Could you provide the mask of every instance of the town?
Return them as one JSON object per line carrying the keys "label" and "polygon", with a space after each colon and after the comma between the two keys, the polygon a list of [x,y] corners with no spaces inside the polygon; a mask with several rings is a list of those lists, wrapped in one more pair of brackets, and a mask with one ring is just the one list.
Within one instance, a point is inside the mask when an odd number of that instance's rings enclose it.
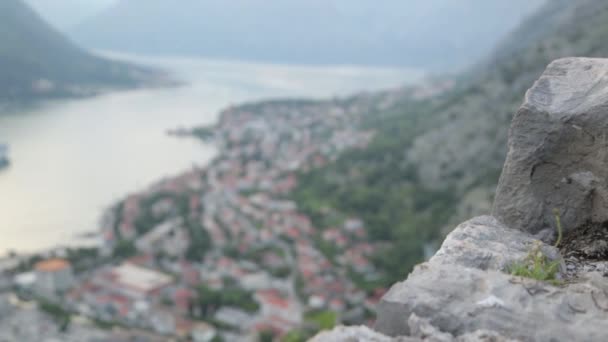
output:
{"label": "town", "polygon": [[[132,194],[107,210],[101,220],[102,244],[97,248],[55,251],[13,263],[5,280],[16,292],[4,301],[3,312],[11,312],[11,319],[0,321],[0,330],[18,340],[35,340],[31,334],[55,334],[62,340],[118,340],[136,337],[146,341],[240,341],[253,340],[302,341],[320,331],[341,323],[369,324],[373,322],[375,305],[386,289],[369,287],[378,274],[370,258],[377,246],[369,242],[364,224],[358,217],[332,217],[332,227],[316,227],[289,196],[298,183],[298,174],[323,166],[348,150],[365,147],[374,136],[373,132],[359,129],[358,121],[375,106],[386,106],[391,99],[391,92],[380,95],[359,96],[354,100],[310,101],[277,101],[233,107],[223,111],[216,127],[193,129],[190,134],[217,145],[219,155],[205,168],[194,167],[181,175],[161,180],[144,191]],[[19,320],[36,325],[36,329],[19,330]],[[43,310],[31,309],[32,300]],[[50,318],[35,318],[45,311]]]}

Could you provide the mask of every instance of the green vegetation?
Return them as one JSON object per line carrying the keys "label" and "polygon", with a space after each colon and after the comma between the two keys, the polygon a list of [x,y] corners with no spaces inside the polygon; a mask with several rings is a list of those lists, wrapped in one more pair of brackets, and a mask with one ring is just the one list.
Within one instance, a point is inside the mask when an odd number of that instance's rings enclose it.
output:
{"label": "green vegetation", "polygon": [[563,235],[563,229],[562,227],[560,213],[558,209],[554,209],[553,212],[555,217],[556,223],[556,227],[558,236],[554,246],[558,248],[561,243]]}
{"label": "green vegetation", "polygon": [[[193,261],[201,261],[212,246],[212,241],[206,229],[204,229],[198,220],[194,219],[190,212],[189,201],[190,192],[179,193],[167,192],[158,192],[140,200],[140,211],[138,215],[135,219],[134,226],[139,236],[144,235],[157,226],[172,218],[177,217],[185,218],[183,224],[189,236],[189,244],[185,254],[186,259]],[[132,251],[125,240],[117,246],[118,250],[119,256],[130,256]],[[154,210],[155,206],[164,201],[171,204],[167,210]],[[116,210],[118,218],[124,209],[124,203],[120,203]],[[115,232],[119,233],[118,226],[115,226]]]}
{"label": "green vegetation", "polygon": [[[541,250],[542,243],[539,240],[531,249],[527,256],[523,261],[514,263],[510,268],[509,271],[512,275],[530,278],[542,281],[547,281],[555,285],[561,284],[557,277],[559,269],[559,261],[550,261],[548,257]],[[559,210],[557,209],[553,209],[556,222],[556,228],[558,236],[557,240],[554,246],[558,247],[561,243],[563,232]]]}
{"label": "green vegetation", "polygon": [[216,310],[223,306],[230,306],[239,308],[250,313],[256,313],[259,309],[259,304],[255,300],[252,293],[241,288],[231,285],[226,285],[220,290],[214,290],[202,284],[198,289],[198,300],[197,304],[200,311],[200,318],[210,318]]}
{"label": "green vegetation", "polygon": [[189,242],[190,242],[185,255],[187,260],[193,261],[197,261],[199,262],[203,260],[205,255],[210,249],[212,245],[212,241],[209,235],[207,230],[203,228],[199,221],[195,220],[188,220],[185,224],[189,234],[190,239]]}
{"label": "green vegetation", "polygon": [[274,277],[279,278],[287,278],[291,273],[291,268],[287,266],[283,266],[283,267],[268,269],[269,273]]}
{"label": "green vegetation", "polygon": [[224,340],[221,335],[217,334],[212,338],[211,342],[224,342]]}
{"label": "green vegetation", "polygon": [[[145,234],[159,224],[164,222],[171,217],[179,215],[185,218],[188,213],[188,200],[186,194],[177,194],[170,192],[158,192],[141,200],[140,205],[141,211],[135,220],[134,225],[138,234],[141,235]],[[173,209],[166,212],[154,213],[153,209],[154,205],[162,201],[170,201],[178,209]]]}
{"label": "green vegetation", "polygon": [[293,330],[295,331],[291,331],[284,336],[281,340],[281,342],[304,342],[308,340],[311,336],[312,338],[313,334],[308,334],[302,331],[298,330]]}
{"label": "green vegetation", "polygon": [[99,250],[96,248],[68,248],[67,251],[67,255],[66,259],[70,262],[74,271],[78,273],[95,267],[97,265],[99,265],[107,261],[99,256]]}
{"label": "green vegetation", "polygon": [[70,320],[71,322],[71,317],[70,313],[58,305],[44,300],[39,300],[39,308],[44,312],[51,316],[56,321],[60,328],[60,331],[65,331],[69,328]]}
{"label": "green vegetation", "polygon": [[523,261],[514,263],[510,268],[509,271],[512,275],[534,279],[536,280],[549,282],[555,285],[559,285],[560,283],[556,277],[559,270],[559,261],[550,261],[546,255],[541,251],[541,243],[539,242],[531,249],[529,253]]}
{"label": "green vegetation", "polygon": [[134,256],[137,252],[136,248],[133,241],[127,240],[119,240],[119,241],[116,245],[113,250],[112,255],[115,258],[123,259],[128,258]]}
{"label": "green vegetation", "polygon": [[312,323],[317,326],[319,330],[327,330],[331,329],[336,326],[337,320],[337,314],[332,311],[324,310],[326,311],[313,311],[306,314],[305,319],[307,322]]}
{"label": "green vegetation", "polygon": [[39,255],[34,255],[24,260],[22,260],[13,271],[17,273],[24,272],[31,270],[36,263],[44,259],[43,258],[43,257]]}
{"label": "green vegetation", "polygon": [[330,330],[336,326],[338,318],[336,312],[325,310],[314,310],[305,314],[305,326],[297,330],[292,330],[281,339],[281,342],[303,342],[308,340],[317,334],[320,330]]}
{"label": "green vegetation", "polygon": [[258,338],[258,342],[273,342],[275,337],[274,333],[271,331],[267,330],[265,331],[261,331],[259,334]]}
{"label": "green vegetation", "polygon": [[[434,106],[432,102],[412,102],[398,111],[385,113],[374,113],[365,118],[363,125],[378,131],[377,137],[367,149],[347,152],[334,163],[306,174],[300,174],[299,185],[293,196],[302,210],[311,217],[315,226],[322,229],[336,225],[343,218],[351,215],[363,219],[372,242],[391,242],[392,247],[380,250],[374,258],[374,263],[384,274],[383,285],[388,285],[404,277],[424,257],[423,244],[441,238],[441,230],[453,214],[458,200],[457,193],[451,188],[437,190],[429,189],[419,182],[415,168],[403,160],[405,148],[410,145],[418,130],[428,125],[428,115]],[[318,247],[331,261],[338,251],[335,246],[326,244],[317,239]]]}
{"label": "green vegetation", "polygon": [[130,87],[139,84],[138,76],[142,81],[144,76],[152,71],[124,63],[108,60],[92,55],[74,45],[71,41],[45,22],[22,0],[1,0],[0,5],[0,69],[2,73],[0,77],[0,100],[19,101],[42,97],[79,96],[68,88],[75,86],[93,87],[106,86]]}

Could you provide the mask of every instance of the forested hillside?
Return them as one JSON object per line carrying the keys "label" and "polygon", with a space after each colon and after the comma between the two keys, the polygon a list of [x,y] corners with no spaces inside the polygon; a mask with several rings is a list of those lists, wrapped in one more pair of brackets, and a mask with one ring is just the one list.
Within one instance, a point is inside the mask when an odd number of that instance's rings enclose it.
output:
{"label": "forested hillside", "polygon": [[85,95],[106,87],[121,87],[137,85],[149,77],[150,70],[93,56],[75,45],[40,18],[38,14],[30,8],[21,0],[1,0],[0,5],[0,100],[20,100],[44,97]]}
{"label": "forested hillside", "polygon": [[414,100],[407,95],[388,109],[368,114],[363,125],[378,132],[369,149],[350,152],[328,166],[302,175],[295,197],[301,206],[313,216],[321,227],[327,226],[335,213],[357,215],[363,218],[371,236],[378,240],[390,242],[389,247],[377,254],[376,262],[385,272],[384,284],[389,284],[404,277],[414,264],[423,260],[425,244],[433,241],[437,243],[454,224],[474,215],[488,212],[505,154],[507,132],[511,118],[523,99],[523,95],[551,60],[566,56],[608,56],[608,3],[602,0],[551,1],[523,23],[491,56],[463,75],[455,88],[448,93],[426,100]]}

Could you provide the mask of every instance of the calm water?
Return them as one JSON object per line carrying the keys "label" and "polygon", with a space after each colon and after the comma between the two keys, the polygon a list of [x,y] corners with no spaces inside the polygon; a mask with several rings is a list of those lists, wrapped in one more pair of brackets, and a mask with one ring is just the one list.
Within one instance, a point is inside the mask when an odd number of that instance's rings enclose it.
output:
{"label": "calm water", "polygon": [[418,79],[422,73],[404,70],[316,67],[297,67],[202,60],[172,59],[147,59],[138,60],[166,68],[190,84],[184,87],[169,89],[141,90],[110,94],[90,99],[53,102],[32,110],[15,113],[0,113],[0,142],[8,142],[11,147],[12,166],[0,172],[0,255],[10,250],[31,251],[75,242],[77,235],[95,230],[101,212],[114,201],[160,178],[177,173],[194,165],[204,165],[214,154],[214,148],[191,139],[173,138],[165,134],[166,129],[214,122],[222,108],[239,102],[273,97],[326,97],[395,86]]}

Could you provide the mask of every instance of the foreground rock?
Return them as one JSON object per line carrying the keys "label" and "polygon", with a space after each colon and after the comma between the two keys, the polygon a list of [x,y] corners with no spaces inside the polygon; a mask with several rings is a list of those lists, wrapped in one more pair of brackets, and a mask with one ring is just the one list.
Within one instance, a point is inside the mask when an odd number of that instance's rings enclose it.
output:
{"label": "foreground rock", "polygon": [[[370,338],[348,337],[352,328],[343,328],[327,333],[329,337],[318,341],[380,341],[542,341],[608,341],[608,258],[608,138],[608,59],[569,58],[555,61],[527,93],[525,102],[514,118],[510,132],[509,151],[498,188],[492,216],[482,216],[463,223],[450,233],[437,253],[427,262],[416,267],[406,281],[394,285],[377,306],[377,322]],[[528,278],[512,276],[509,272],[513,265],[531,255],[531,250],[559,264],[558,286]],[[565,232],[558,249],[542,241],[553,241],[556,226],[555,209],[559,212]]]}
{"label": "foreground rock", "polygon": [[485,342],[510,342],[515,340],[509,339],[492,332],[480,330],[457,337],[440,331],[427,320],[412,314],[408,320],[407,324],[411,332],[411,336],[407,336],[391,337],[372,330],[364,326],[352,327],[345,327],[341,326],[327,332],[323,332],[311,340],[311,342]]}
{"label": "foreground rock", "polygon": [[553,232],[555,227],[553,209],[560,211],[565,231],[574,229],[588,222],[601,223],[608,220],[608,186],[606,179],[608,168],[608,110],[606,106],[608,102],[608,59],[567,58],[554,61],[526,95],[524,103],[513,119],[509,135],[509,150],[494,202],[493,215],[510,227],[534,233],[542,231]]}
{"label": "foreground rock", "polygon": [[563,286],[556,286],[530,279],[512,276],[505,272],[513,263],[523,259],[534,245],[541,243],[541,250],[551,258],[560,258],[559,252],[553,247],[542,243],[527,233],[508,228],[493,217],[485,216],[475,218],[460,225],[447,237],[441,248],[431,260],[418,266],[405,281],[394,285],[381,301],[377,309],[378,317],[374,332],[364,327],[347,328],[343,327],[319,335],[312,341],[398,341],[411,342],[434,341],[448,342],[501,341],[608,341],[608,330],[604,327],[608,317],[608,282],[598,274],[589,274],[587,279]]}
{"label": "foreground rock", "polygon": [[[562,287],[553,286],[548,283],[512,276],[503,271],[510,265],[524,258],[533,245],[539,242],[526,233],[507,228],[492,217],[479,217],[462,224],[449,235],[438,253],[429,262],[419,265],[409,276],[407,281],[394,285],[379,304],[376,331],[392,336],[409,335],[413,332],[405,322],[414,314],[428,320],[437,330],[459,336],[479,330],[491,331],[499,335],[524,341],[608,341],[608,330],[603,326],[608,318],[608,284],[600,275],[589,280]],[[559,256],[552,246],[543,245],[543,249],[550,255]]]}

